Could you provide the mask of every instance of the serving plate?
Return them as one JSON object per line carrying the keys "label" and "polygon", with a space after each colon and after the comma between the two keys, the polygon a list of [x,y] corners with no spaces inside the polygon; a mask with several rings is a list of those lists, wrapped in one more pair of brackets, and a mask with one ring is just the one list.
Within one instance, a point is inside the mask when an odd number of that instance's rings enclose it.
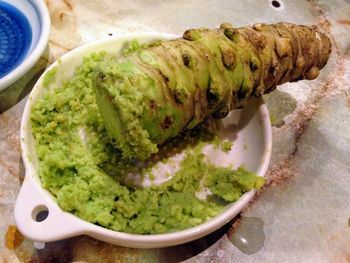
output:
{"label": "serving plate", "polygon": [[[227,206],[222,213],[202,224],[185,230],[170,233],[146,235],[131,234],[110,230],[85,221],[68,212],[64,212],[57,204],[53,196],[46,190],[42,188],[38,174],[38,162],[35,151],[34,140],[31,130],[30,117],[30,108],[50,89],[59,86],[73,75],[74,69],[80,65],[84,57],[94,52],[104,51],[108,53],[119,54],[126,46],[129,41],[136,39],[141,43],[162,39],[172,39],[179,36],[163,33],[140,33],[104,39],[82,46],[66,54],[47,69],[47,73],[55,67],[57,71],[56,78],[49,88],[44,88],[43,84],[45,73],[40,78],[33,89],[26,104],[22,118],[20,134],[22,157],[26,171],[26,175],[15,205],[15,220],[20,232],[30,239],[41,242],[48,242],[84,234],[111,243],[128,247],[149,248],[172,246],[200,238],[216,230],[227,223],[243,209],[254,196],[255,191],[250,191],[246,193],[237,201]],[[270,159],[272,141],[270,120],[267,108],[261,99],[254,99],[245,108],[231,112],[226,118],[221,121],[222,127],[219,137],[233,141],[233,148],[226,153],[220,151],[209,145],[203,149],[209,160],[218,165],[232,165],[234,169],[242,164],[249,170],[260,176],[264,176],[267,170]],[[41,216],[44,211],[45,217]]]}

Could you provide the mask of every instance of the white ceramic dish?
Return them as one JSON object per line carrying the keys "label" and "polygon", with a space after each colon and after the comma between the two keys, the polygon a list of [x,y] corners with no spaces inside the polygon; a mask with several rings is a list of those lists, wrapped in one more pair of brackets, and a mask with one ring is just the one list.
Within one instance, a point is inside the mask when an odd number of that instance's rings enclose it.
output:
{"label": "white ceramic dish", "polygon": [[14,6],[25,15],[28,20],[32,30],[32,40],[27,54],[23,61],[19,65],[4,76],[0,80],[0,91],[4,90],[4,89],[12,84],[28,72],[35,64],[39,59],[46,49],[49,37],[50,29],[50,18],[49,13],[45,4],[43,0],[0,0]]}
{"label": "white ceramic dish", "polygon": [[[42,188],[40,182],[37,171],[38,163],[35,152],[34,141],[31,131],[30,118],[30,108],[48,90],[42,86],[45,73],[38,81],[32,91],[25,107],[20,130],[22,156],[26,170],[26,175],[15,206],[15,220],[20,231],[30,239],[41,242],[47,242],[84,234],[91,236],[104,241],[123,246],[144,248],[165,247],[187,242],[204,236],[216,230],[228,222],[243,209],[254,196],[254,191],[247,192],[237,201],[228,206],[223,212],[214,218],[198,226],[185,230],[171,233],[152,235],[138,235],[119,232],[107,229],[82,220],[72,214],[62,211],[49,192]],[[222,165],[232,163],[236,167],[243,163],[248,170],[254,171],[260,176],[264,176],[267,170],[271,153],[271,129],[268,110],[262,100],[258,99],[242,110],[232,112],[223,121],[224,128],[222,132],[223,136],[233,141],[234,145],[230,153],[219,153],[209,147],[205,150],[210,160]],[[120,52],[129,40],[137,38],[141,42],[159,39],[171,39],[177,37],[174,35],[155,33],[143,33],[111,38],[84,45],[68,53],[52,65],[47,71],[57,66],[56,81],[49,88],[53,88],[71,76],[74,70],[81,62],[83,57],[92,52],[100,51],[113,52]],[[42,222],[35,221],[38,211],[48,210],[48,217]]]}

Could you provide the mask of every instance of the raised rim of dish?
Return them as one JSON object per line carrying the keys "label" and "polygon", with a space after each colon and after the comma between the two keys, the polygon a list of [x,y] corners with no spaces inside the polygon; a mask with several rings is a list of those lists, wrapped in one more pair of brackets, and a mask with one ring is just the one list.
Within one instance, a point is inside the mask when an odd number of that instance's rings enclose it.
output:
{"label": "raised rim of dish", "polygon": [[44,1],[38,0],[28,0],[33,7],[36,11],[40,20],[40,27],[41,25],[40,36],[38,42],[32,51],[28,55],[24,60],[24,61],[11,71],[0,79],[0,92],[6,88],[11,85],[24,75],[33,67],[40,57],[44,52],[46,48],[49,38],[51,23],[50,16],[47,8]]}
{"label": "raised rim of dish", "polygon": [[[150,37],[161,39],[169,39],[177,37],[177,35],[160,33],[134,33],[117,37],[113,37],[96,41],[82,46],[66,54],[59,60],[50,66],[38,81],[31,93],[25,107],[22,119],[20,132],[22,155],[23,160],[26,170],[26,176],[16,203],[15,210],[15,219],[19,229],[24,235],[34,240],[44,242],[48,242],[66,238],[82,234],[86,234],[95,238],[115,244],[129,247],[146,248],[165,247],[179,244],[194,240],[214,231],[230,221],[236,215],[251,201],[255,194],[254,190],[247,192],[237,201],[231,205],[224,211],[200,225],[187,229],[175,232],[160,234],[143,235],[120,232],[108,229],[83,220],[72,214],[61,210],[49,192],[41,187],[37,173],[30,159],[30,152],[26,137],[30,136],[28,126],[30,119],[31,98],[37,96],[39,90],[42,88],[41,83],[46,73],[58,65],[62,65],[66,61],[71,59],[78,54],[82,54],[92,48],[109,41],[127,41],[135,38]],[[256,173],[260,176],[264,176],[268,168],[271,155],[272,139],[272,133],[268,110],[261,98],[259,101],[259,114],[262,122],[265,149],[262,160]],[[49,220],[40,223],[25,219],[32,211],[31,203],[36,206],[44,205],[48,207],[50,213]],[[31,194],[31,201],[24,197]],[[40,231],[37,224],[41,224]],[[28,207],[31,211],[25,211]]]}

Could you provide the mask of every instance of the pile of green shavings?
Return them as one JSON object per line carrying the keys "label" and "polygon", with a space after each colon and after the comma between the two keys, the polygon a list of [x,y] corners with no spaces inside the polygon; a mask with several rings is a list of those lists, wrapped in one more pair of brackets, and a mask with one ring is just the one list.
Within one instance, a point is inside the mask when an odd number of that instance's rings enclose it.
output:
{"label": "pile of green shavings", "polygon": [[128,45],[123,51],[123,55],[128,55],[133,53],[143,48],[149,47],[156,46],[160,45],[161,41],[162,40],[156,40],[148,43],[142,44],[137,40],[139,39],[132,39],[128,44]]}
{"label": "pile of green shavings", "polygon": [[214,149],[220,149],[225,152],[227,153],[228,152],[232,149],[233,143],[232,141],[226,139],[224,140],[220,139],[217,135],[212,142],[213,143]]}
{"label": "pile of green shavings", "polygon": [[[43,187],[50,191],[61,208],[89,222],[114,230],[132,233],[147,234],[171,232],[195,226],[217,215],[229,203],[224,200],[235,201],[245,192],[262,185],[264,179],[247,172],[241,168],[233,172],[231,168],[217,167],[207,163],[199,149],[214,136],[208,136],[197,127],[184,136],[189,138],[188,143],[180,137],[161,147],[160,152],[162,158],[155,158],[147,163],[140,163],[134,160],[122,160],[120,152],[113,147],[109,139],[96,103],[93,86],[94,68],[107,54],[101,53],[86,57],[72,78],[61,86],[48,90],[45,96],[34,104],[31,110],[31,123],[39,165],[38,172]],[[197,145],[183,160],[178,171],[170,180],[159,186],[140,188],[123,183],[123,176],[128,173],[144,173],[159,161],[166,161],[168,156],[165,152],[173,154],[192,144]],[[219,198],[208,198],[204,200],[197,198],[195,193],[202,187],[203,183]]]}
{"label": "pile of green shavings", "polygon": [[141,49],[142,47],[142,46],[137,39],[135,39],[131,40],[128,44],[127,49],[126,47],[123,51],[123,55],[128,55],[137,51]]}

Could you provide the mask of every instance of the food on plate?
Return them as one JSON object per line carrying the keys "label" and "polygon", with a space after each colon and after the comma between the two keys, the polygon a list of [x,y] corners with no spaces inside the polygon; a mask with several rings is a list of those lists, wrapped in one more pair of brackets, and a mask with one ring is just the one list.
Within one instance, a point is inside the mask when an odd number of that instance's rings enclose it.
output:
{"label": "food on plate", "polygon": [[[233,145],[226,140],[222,140],[202,127],[198,126],[165,145],[170,149],[179,147],[180,141],[185,145],[185,155],[174,175],[162,184],[140,187],[127,182],[127,174],[137,174],[152,177],[151,169],[159,163],[143,163],[122,159],[122,155],[110,142],[97,106],[93,88],[93,70],[106,54],[94,54],[85,59],[72,78],[62,86],[55,87],[47,92],[31,109],[31,122],[37,156],[39,161],[38,170],[42,186],[51,192],[61,208],[85,220],[110,229],[131,233],[146,234],[171,232],[188,228],[204,222],[218,214],[228,203],[236,200],[243,194],[252,189],[259,189],[264,183],[264,178],[257,176],[241,167],[236,171],[230,167],[217,167],[206,160],[206,156],[202,152],[202,148],[210,142],[217,150],[227,151]],[[196,195],[205,187],[214,193],[206,199]],[[171,163],[172,159],[162,158],[162,163]],[[221,172],[224,176],[218,177]],[[226,193],[228,188],[230,193]]]}
{"label": "food on plate", "polygon": [[[122,56],[103,52],[89,54],[75,71],[72,77],[65,82],[49,83],[59,77],[57,68],[52,69],[44,80],[45,94],[32,105],[30,116],[32,133],[34,138],[38,172],[42,186],[52,194],[62,209],[92,223],[114,230],[131,233],[148,234],[172,232],[189,228],[202,223],[218,214],[248,191],[261,188],[266,180],[243,168],[221,167],[211,163],[202,150],[205,145],[212,144],[213,148],[227,154],[236,146],[230,141],[220,139],[207,128],[203,120],[210,116],[221,118],[231,110],[244,105],[250,96],[259,96],[274,89],[277,84],[302,78],[314,79],[327,60],[331,48],[328,38],[312,28],[287,24],[265,25],[236,29],[225,23],[219,30],[202,29],[185,31],[184,38],[172,41],[157,41],[143,46],[134,41]],[[169,179],[162,183],[145,187],[129,182],[129,178],[153,178],[153,169],[161,163],[172,165],[172,159],[163,154],[178,147],[180,142],[184,144],[183,157]]]}
{"label": "food on plate", "polygon": [[[38,163],[38,172],[42,186],[52,194],[61,208],[85,220],[113,230],[141,234],[164,233],[185,229],[202,223],[220,213],[228,203],[236,200],[244,193],[252,189],[259,189],[264,183],[264,179],[241,168],[234,170],[230,167],[217,167],[209,162],[202,153],[202,148],[209,143],[217,150],[228,151],[233,147],[229,141],[220,139],[202,124],[175,138],[164,147],[167,152],[183,144],[184,157],[176,171],[161,185],[152,184],[148,187],[141,187],[128,180],[130,174],[134,177],[138,175],[145,179],[154,177],[151,171],[161,162],[172,165],[172,159],[161,156],[160,162],[140,162],[130,159],[123,159],[120,151],[113,146],[107,134],[102,117],[96,103],[96,97],[93,89],[94,81],[94,70],[109,54],[99,53],[86,57],[81,65],[76,70],[73,77],[62,85],[57,86],[46,84],[47,93],[31,107],[31,123]],[[58,78],[57,67],[49,71],[46,80]],[[198,195],[205,187],[214,193],[203,199]],[[222,179],[216,177],[220,172],[225,173]],[[232,194],[223,193],[229,188]]]}
{"label": "food on plate", "polygon": [[235,28],[225,22],[219,29],[191,29],[186,31],[181,39],[158,41],[143,46],[135,44],[122,56],[117,58],[106,58],[96,67],[95,88],[97,96],[97,102],[106,126],[109,136],[115,139],[115,145],[121,150],[124,157],[133,157],[143,161],[158,151],[158,146],[186,129],[191,129],[210,116],[222,118],[231,110],[245,105],[249,98],[263,95],[275,89],[277,85],[290,81],[297,81],[303,79],[314,79],[327,62],[331,51],[331,41],[326,35],[318,31],[317,28],[284,23],[268,25],[264,24],[256,24],[251,27]]}

